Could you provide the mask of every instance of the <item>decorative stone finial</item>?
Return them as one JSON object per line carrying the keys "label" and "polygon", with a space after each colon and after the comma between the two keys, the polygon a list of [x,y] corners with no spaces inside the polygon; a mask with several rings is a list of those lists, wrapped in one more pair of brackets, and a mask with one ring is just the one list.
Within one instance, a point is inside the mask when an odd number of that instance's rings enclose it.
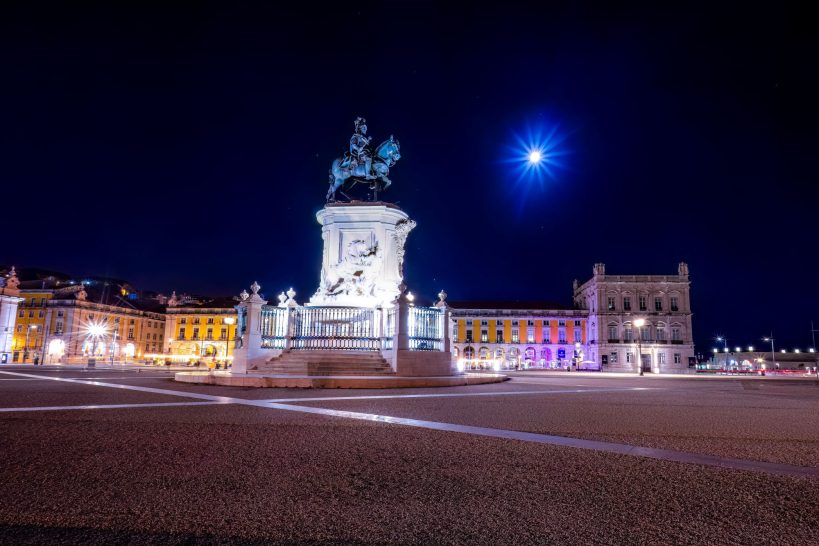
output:
{"label": "decorative stone finial", "polygon": [[12,266],[5,283],[6,288],[13,290],[17,290],[20,282],[17,276],[15,267]]}
{"label": "decorative stone finial", "polygon": [[408,291],[405,296],[406,300],[411,303],[414,302],[415,297],[412,293],[411,291]]}
{"label": "decorative stone finial", "polygon": [[593,273],[595,276],[602,275],[600,276],[605,275],[605,264],[603,263],[595,263],[593,267]]}
{"label": "decorative stone finial", "polygon": [[680,262],[678,265],[678,275],[681,276],[688,276],[689,274],[688,266],[686,262]]}
{"label": "decorative stone finial", "polygon": [[447,294],[443,289],[438,293],[439,301],[442,303],[446,300]]}
{"label": "decorative stone finial", "polygon": [[254,281],[252,285],[250,287],[253,294],[253,295],[257,295],[261,287],[258,283],[259,282]]}
{"label": "decorative stone finial", "polygon": [[175,290],[172,293],[171,297],[168,299],[167,304],[169,307],[173,307],[178,305],[179,303]]}
{"label": "decorative stone finial", "polygon": [[240,297],[242,301],[246,301],[250,296],[250,294],[246,291],[248,290],[244,290],[240,293]]}
{"label": "decorative stone finial", "polygon": [[289,300],[294,300],[296,293],[293,289],[292,286],[286,293],[287,296]]}
{"label": "decorative stone finial", "polygon": [[280,306],[285,306],[285,303],[287,299],[286,293],[282,292],[278,295],[279,305]]}
{"label": "decorative stone finial", "polygon": [[80,301],[86,301],[88,293],[85,290],[83,285],[81,285],[81,287],[79,291],[75,294],[75,298]]}

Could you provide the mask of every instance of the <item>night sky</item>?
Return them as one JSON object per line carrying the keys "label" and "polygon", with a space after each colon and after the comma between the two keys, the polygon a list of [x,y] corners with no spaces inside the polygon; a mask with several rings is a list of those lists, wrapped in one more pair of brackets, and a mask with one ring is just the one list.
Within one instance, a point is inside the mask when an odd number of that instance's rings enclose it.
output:
{"label": "night sky", "polygon": [[[534,299],[570,303],[572,279],[587,280],[595,262],[605,262],[609,274],[674,274],[681,259],[691,265],[696,349],[707,354],[719,333],[732,343],[763,345],[759,338],[773,331],[780,347],[808,347],[811,319],[819,325],[819,223],[817,213],[819,98],[819,33],[815,16],[772,4],[759,12],[708,9],[684,12],[550,5],[445,10],[437,5],[339,3],[334,14],[310,2],[300,8],[209,6],[163,8],[117,2],[107,7],[72,5],[5,8],[0,26],[2,67],[2,249],[0,263],[128,279],[140,289],[233,295],[257,279],[269,298],[292,285],[303,302],[317,287],[321,255],[320,229],[313,215],[323,206],[330,162],[346,149],[356,115],[366,116],[374,143],[395,134],[403,157],[390,173],[394,184],[383,197],[400,205],[419,224],[408,240],[407,281],[412,291],[431,297],[444,287],[452,299]],[[550,173],[523,173],[512,163],[524,153],[517,142],[551,134],[555,154]]]}

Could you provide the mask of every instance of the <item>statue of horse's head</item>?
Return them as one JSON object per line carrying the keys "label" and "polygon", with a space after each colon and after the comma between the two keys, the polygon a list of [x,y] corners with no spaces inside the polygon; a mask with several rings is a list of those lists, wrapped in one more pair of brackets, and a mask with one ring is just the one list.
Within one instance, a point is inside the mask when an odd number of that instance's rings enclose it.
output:
{"label": "statue of horse's head", "polygon": [[388,163],[392,164],[400,159],[400,143],[397,141],[392,134],[389,139],[381,143],[376,149],[376,156]]}

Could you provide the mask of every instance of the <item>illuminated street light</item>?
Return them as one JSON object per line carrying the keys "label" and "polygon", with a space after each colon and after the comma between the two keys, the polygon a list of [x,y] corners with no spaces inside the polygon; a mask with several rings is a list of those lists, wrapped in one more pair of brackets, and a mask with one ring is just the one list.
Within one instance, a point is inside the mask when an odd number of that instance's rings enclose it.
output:
{"label": "illuminated street light", "polygon": [[528,155],[528,160],[530,164],[539,164],[542,159],[542,153],[538,150],[532,150]]}
{"label": "illuminated street light", "polygon": [[778,368],[778,364],[777,364],[775,356],[775,352],[774,341],[775,341],[771,333],[771,336],[768,337],[764,337],[762,340],[768,342],[769,340],[771,344],[772,360],[775,368]]}
{"label": "illuminated street light", "polygon": [[224,369],[227,370],[229,362],[228,359],[229,355],[230,339],[230,327],[234,324],[235,320],[233,317],[227,317],[223,319],[223,323],[227,324],[226,345],[225,360]]}
{"label": "illuminated street light", "polygon": [[753,352],[754,351],[754,347],[753,346],[749,346],[748,349],[749,352]]}

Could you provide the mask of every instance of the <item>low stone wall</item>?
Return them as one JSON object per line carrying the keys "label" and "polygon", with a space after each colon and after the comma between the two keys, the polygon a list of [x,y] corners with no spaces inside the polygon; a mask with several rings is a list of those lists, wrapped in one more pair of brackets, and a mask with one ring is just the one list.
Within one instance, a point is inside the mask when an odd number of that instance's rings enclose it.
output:
{"label": "low stone wall", "polygon": [[453,375],[451,353],[439,351],[420,351],[398,350],[396,371],[397,375],[405,377],[422,376],[428,377],[433,376],[446,376]]}

